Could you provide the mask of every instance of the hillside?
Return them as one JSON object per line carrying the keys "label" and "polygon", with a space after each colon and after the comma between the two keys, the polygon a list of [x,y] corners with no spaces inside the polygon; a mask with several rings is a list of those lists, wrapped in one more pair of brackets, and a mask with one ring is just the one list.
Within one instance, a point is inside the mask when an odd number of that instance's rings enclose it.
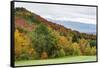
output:
{"label": "hillside", "polygon": [[67,28],[63,26],[47,20],[43,18],[37,14],[34,13],[27,10],[28,9],[22,8],[15,8],[15,34],[14,32],[15,36],[15,57],[16,61],[21,60],[31,60],[44,59],[48,59],[61,57],[74,56],[95,56],[96,54],[96,35],[83,33]]}
{"label": "hillside", "polygon": [[[61,25],[54,23],[43,18],[40,16],[32,12],[31,12],[25,9],[25,8],[16,8],[16,23],[18,25],[19,24],[19,26],[21,26],[20,24],[22,24],[22,27],[23,27],[30,30],[32,30],[33,29],[34,25],[38,24],[38,23],[41,23],[53,29],[52,29],[64,34],[64,36],[68,36],[70,34],[70,35],[74,35],[75,34],[75,35],[79,35],[77,37],[79,37],[79,38],[92,39],[92,40],[95,40],[96,39],[96,36],[92,34],[81,33],[77,31],[74,31]],[[17,16],[20,15],[20,16]],[[31,22],[31,25],[30,25]],[[17,17],[19,17],[17,18]],[[20,18],[18,19],[18,18]],[[23,18],[25,18],[23,19]],[[25,19],[27,19],[25,20]],[[20,22],[19,22],[20,21]],[[27,22],[27,23],[26,23]]]}

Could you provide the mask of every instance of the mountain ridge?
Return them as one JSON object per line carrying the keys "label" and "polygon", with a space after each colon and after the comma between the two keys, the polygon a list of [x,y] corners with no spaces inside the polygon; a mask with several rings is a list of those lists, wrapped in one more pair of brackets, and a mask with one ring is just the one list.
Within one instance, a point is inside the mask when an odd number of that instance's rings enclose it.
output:
{"label": "mountain ridge", "polygon": [[[48,20],[58,24],[62,24],[60,25],[67,27],[65,28],[70,28],[70,29],[78,31],[82,33],[95,34],[96,34],[96,24],[91,24],[79,22],[67,21],[63,20],[65,21],[59,20],[48,19],[50,18],[46,19]],[[82,27],[84,28],[81,28]]]}

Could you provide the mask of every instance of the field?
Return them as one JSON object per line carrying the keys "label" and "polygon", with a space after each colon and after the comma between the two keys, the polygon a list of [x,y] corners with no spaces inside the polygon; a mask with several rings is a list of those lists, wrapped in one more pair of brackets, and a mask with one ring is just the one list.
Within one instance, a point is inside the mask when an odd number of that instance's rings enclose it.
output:
{"label": "field", "polygon": [[26,60],[22,61],[16,61],[15,64],[17,66],[30,65],[39,65],[46,64],[50,64],[63,63],[67,63],[80,62],[85,62],[92,61],[96,61],[96,56],[77,56],[73,57],[66,57],[53,59],[41,60],[34,60],[24,61]]}

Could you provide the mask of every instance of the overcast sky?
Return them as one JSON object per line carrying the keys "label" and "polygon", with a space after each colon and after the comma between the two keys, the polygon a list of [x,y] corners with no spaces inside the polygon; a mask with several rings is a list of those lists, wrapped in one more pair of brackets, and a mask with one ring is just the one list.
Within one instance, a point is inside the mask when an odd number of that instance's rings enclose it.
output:
{"label": "overcast sky", "polygon": [[96,7],[91,7],[81,6],[77,6],[65,5],[61,5],[47,4],[32,3],[19,2],[15,2],[15,7],[23,7],[29,10],[30,11],[35,13],[41,16],[42,17],[56,20],[60,20],[71,21],[79,22],[83,23],[96,24]]}

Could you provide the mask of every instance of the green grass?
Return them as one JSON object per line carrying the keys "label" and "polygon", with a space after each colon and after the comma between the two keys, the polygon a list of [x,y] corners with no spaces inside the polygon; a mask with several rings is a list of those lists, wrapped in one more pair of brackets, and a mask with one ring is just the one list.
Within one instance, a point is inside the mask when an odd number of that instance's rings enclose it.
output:
{"label": "green grass", "polygon": [[96,61],[96,56],[77,56],[73,57],[66,57],[53,59],[41,60],[28,60],[20,61],[16,61],[15,64],[17,66],[30,65],[37,65],[48,64],[52,64],[63,63],[67,63],[80,62],[85,62],[92,61]]}

